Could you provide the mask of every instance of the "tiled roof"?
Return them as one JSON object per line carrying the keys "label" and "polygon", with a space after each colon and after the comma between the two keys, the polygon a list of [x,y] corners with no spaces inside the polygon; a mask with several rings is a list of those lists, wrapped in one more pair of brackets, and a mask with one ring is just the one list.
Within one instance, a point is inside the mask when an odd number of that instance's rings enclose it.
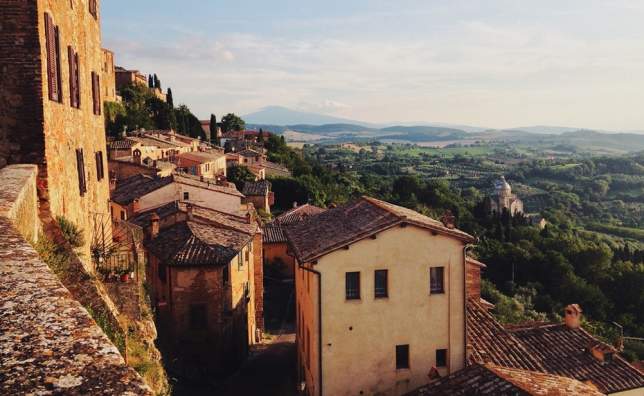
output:
{"label": "tiled roof", "polygon": [[262,160],[259,164],[264,167],[288,174],[290,174],[290,171],[286,167],[276,163],[265,160]]}
{"label": "tiled roof", "polygon": [[241,232],[252,235],[260,231],[259,225],[254,221],[249,223],[248,218],[244,216],[227,213],[211,209],[193,205],[193,212],[194,216],[208,221],[221,227],[232,229]]}
{"label": "tiled roof", "polygon": [[507,330],[477,301],[470,298],[467,303],[467,342],[471,352],[468,358],[468,363],[491,363],[506,367],[538,371],[545,371],[539,361],[528,351],[520,340]]}
{"label": "tiled roof", "polygon": [[617,354],[613,356],[612,361],[601,362],[592,356],[588,350],[589,346],[599,344],[610,349],[608,345],[602,343],[582,328],[572,329],[563,324],[551,324],[510,330],[523,344],[530,354],[538,360],[547,372],[577,379],[581,381],[592,381],[601,392],[612,393],[637,388],[644,387],[644,375]]}
{"label": "tiled roof", "polygon": [[246,233],[241,232],[218,226],[194,221],[186,221],[161,230],[156,238],[145,243],[152,254],[168,265],[181,266],[225,265],[237,255],[245,245],[249,243],[252,237]]}
{"label": "tiled roof", "polygon": [[245,157],[251,157],[260,156],[260,158],[263,154],[254,150],[250,149],[246,149],[236,153],[238,154]]}
{"label": "tiled roof", "polygon": [[127,205],[136,199],[167,185],[173,182],[173,177],[156,177],[140,174],[138,174],[122,180],[118,182],[116,188],[111,195],[111,200],[122,205]]}
{"label": "tiled roof", "polygon": [[324,212],[316,216],[314,221],[308,221],[290,226],[285,231],[293,252],[300,262],[307,262],[312,261],[328,253],[370,236],[378,232],[400,224],[410,224],[454,237],[466,242],[474,242],[474,237],[459,230],[445,227],[442,223],[408,209],[394,205],[368,197],[363,198]]}
{"label": "tiled roof", "polygon": [[501,396],[536,395],[568,395],[597,396],[604,395],[592,386],[570,378],[526,370],[506,368],[490,364],[477,364],[466,368],[418,389],[406,396],[463,395],[497,395]]}
{"label": "tiled roof", "polygon": [[127,222],[137,225],[143,228],[149,227],[152,215],[155,213],[162,219],[166,217],[176,213],[180,211],[178,201],[173,201],[157,207],[140,212],[133,217],[129,218]]}
{"label": "tiled roof", "polygon": [[229,183],[228,185],[222,185],[218,184],[211,180],[206,179],[202,180],[199,176],[190,175],[183,173],[173,173],[172,177],[176,182],[197,187],[204,188],[209,190],[216,191],[227,194],[242,197],[244,196],[238,191],[233,183]]}
{"label": "tiled roof", "polygon": [[278,224],[274,223],[270,223],[264,227],[263,232],[264,232],[263,237],[263,243],[284,243],[288,241],[284,232],[284,227]]}
{"label": "tiled roof", "polygon": [[304,204],[291,209],[281,214],[275,218],[275,222],[285,225],[289,224],[293,224],[301,222],[312,216],[316,215],[325,211],[326,209],[322,208],[312,205],[308,204]]}
{"label": "tiled roof", "polygon": [[176,155],[180,162],[184,159],[189,161],[201,163],[210,162],[215,161],[225,155],[223,152],[211,150],[212,151],[198,151],[183,153]]}
{"label": "tiled roof", "polygon": [[242,193],[247,196],[265,196],[270,192],[271,188],[271,183],[266,180],[261,180],[252,182],[249,181],[245,182],[242,189]]}
{"label": "tiled roof", "polygon": [[127,139],[117,140],[113,140],[109,142],[108,143],[108,148],[111,150],[130,149],[133,145],[135,143],[133,140],[129,139],[125,138]]}
{"label": "tiled roof", "polygon": [[132,136],[127,138],[131,140],[136,143],[139,143],[144,146],[157,147],[157,148],[166,149],[176,148],[178,146],[170,142],[160,139],[159,139],[151,135],[146,135],[142,136]]}

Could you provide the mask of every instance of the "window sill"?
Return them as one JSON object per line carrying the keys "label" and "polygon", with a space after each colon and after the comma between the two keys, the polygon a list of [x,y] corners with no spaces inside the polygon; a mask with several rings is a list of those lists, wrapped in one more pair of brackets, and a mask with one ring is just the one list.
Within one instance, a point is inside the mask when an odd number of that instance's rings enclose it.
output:
{"label": "window sill", "polygon": [[444,295],[447,293],[444,291],[440,291],[442,292],[430,292],[430,296],[433,296]]}

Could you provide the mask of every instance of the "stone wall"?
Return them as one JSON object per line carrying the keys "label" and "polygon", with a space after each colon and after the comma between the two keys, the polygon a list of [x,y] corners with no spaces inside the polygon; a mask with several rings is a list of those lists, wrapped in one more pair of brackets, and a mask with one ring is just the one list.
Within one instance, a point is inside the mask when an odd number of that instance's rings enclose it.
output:
{"label": "stone wall", "polygon": [[118,350],[79,302],[73,297],[25,239],[37,227],[38,211],[35,193],[36,167],[32,165],[21,166],[17,165],[3,168],[0,172],[0,185],[4,186],[0,199],[0,276],[0,364],[0,394],[123,394],[148,395],[152,393],[137,373],[126,365]]}
{"label": "stone wall", "polygon": [[[77,0],[66,1],[46,0],[21,1],[0,0],[0,164],[30,163],[39,165],[38,190],[44,209],[50,211],[53,218],[64,216],[84,230],[86,236],[83,257],[89,258],[90,246],[102,222],[108,239],[110,235],[108,177],[98,180],[99,168],[96,153],[102,152],[102,168],[107,177],[107,155],[103,115],[93,112],[92,71],[101,75],[103,64],[100,30],[100,13],[95,17],[90,13],[88,2]],[[46,13],[50,15],[59,32],[60,51],[59,58],[62,101],[50,100],[48,92],[47,57],[44,21]],[[79,54],[80,108],[71,107],[68,45]],[[86,192],[82,193],[79,187],[79,172],[76,160],[76,150],[83,150],[85,166],[83,172],[87,185]]]}
{"label": "stone wall", "polygon": [[41,52],[37,28],[38,24],[38,9],[35,1],[20,1],[0,0],[0,168],[8,163],[36,163],[41,161],[44,153],[43,116],[41,63],[36,55]]}

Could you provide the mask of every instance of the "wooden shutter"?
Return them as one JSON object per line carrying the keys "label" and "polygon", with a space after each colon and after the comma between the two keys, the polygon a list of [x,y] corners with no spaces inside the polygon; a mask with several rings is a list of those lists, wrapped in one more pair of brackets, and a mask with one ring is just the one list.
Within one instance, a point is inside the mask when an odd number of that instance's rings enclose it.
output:
{"label": "wooden shutter", "polygon": [[58,102],[62,103],[63,101],[61,73],[61,67],[60,60],[61,56],[60,47],[60,40],[59,27],[55,26],[54,30],[55,42],[55,76],[56,90],[58,95],[57,100]]}
{"label": "wooden shutter", "polygon": [[89,0],[89,11],[91,15],[95,18],[97,18],[97,1],[95,0]]}
{"label": "wooden shutter", "polygon": [[99,181],[103,179],[104,177],[103,156],[103,155],[102,151],[99,151],[95,153],[96,164],[97,170],[97,180]]}
{"label": "wooden shutter", "polygon": [[74,57],[75,71],[75,76],[74,74],[75,82],[75,89],[76,89],[75,93],[76,107],[80,108],[81,103],[80,84],[80,66],[79,57],[78,53],[75,53]]}
{"label": "wooden shutter", "polygon": [[45,36],[47,56],[47,76],[48,96],[50,100],[58,101],[59,99],[57,68],[56,70],[57,61],[56,56],[57,52],[56,47],[56,28],[51,17],[48,13],[45,13]]}
{"label": "wooden shutter", "polygon": [[79,190],[81,196],[83,196],[87,190],[86,185],[86,181],[84,165],[84,158],[82,149],[76,149],[77,169],[78,174]]}
{"label": "wooden shutter", "polygon": [[99,76],[96,72],[92,72],[92,90],[94,115],[101,115],[100,87],[100,81]]}
{"label": "wooden shutter", "polygon": [[73,107],[78,107],[76,100],[77,99],[76,92],[76,73],[75,68],[76,70],[75,54],[72,46],[68,46],[68,53],[69,75],[70,101],[70,105]]}

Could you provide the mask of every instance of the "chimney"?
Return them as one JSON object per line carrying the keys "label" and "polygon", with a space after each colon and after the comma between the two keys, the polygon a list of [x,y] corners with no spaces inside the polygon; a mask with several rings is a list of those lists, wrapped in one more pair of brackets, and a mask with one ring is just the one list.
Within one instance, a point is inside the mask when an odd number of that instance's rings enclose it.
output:
{"label": "chimney", "polygon": [[139,199],[134,199],[131,206],[132,210],[132,213],[138,213],[140,210],[140,204]]}
{"label": "chimney", "polygon": [[616,350],[610,346],[597,341],[597,342],[591,341],[588,345],[587,349],[591,356],[604,365],[611,363],[615,354]]}
{"label": "chimney", "polygon": [[246,220],[248,224],[251,224],[253,219],[252,213],[250,212],[251,211],[247,212],[246,216]]}
{"label": "chimney", "polygon": [[565,322],[566,326],[570,329],[576,329],[580,327],[581,315],[582,311],[578,304],[572,304],[565,307]]}
{"label": "chimney", "polygon": [[151,224],[150,235],[151,239],[153,239],[157,237],[159,233],[160,227],[159,223],[160,219],[157,213],[155,212],[154,212],[151,217]]}
{"label": "chimney", "polygon": [[110,183],[109,188],[110,192],[111,192],[116,189],[117,182],[117,178],[116,177],[112,177],[111,179],[110,177]]}
{"label": "chimney", "polygon": [[297,208],[298,206],[298,205],[297,201],[294,201],[293,204],[293,208]]}
{"label": "chimney", "polygon": [[189,203],[185,205],[187,206],[186,207],[187,215],[188,220],[192,221],[194,219],[193,210],[193,205]]}

